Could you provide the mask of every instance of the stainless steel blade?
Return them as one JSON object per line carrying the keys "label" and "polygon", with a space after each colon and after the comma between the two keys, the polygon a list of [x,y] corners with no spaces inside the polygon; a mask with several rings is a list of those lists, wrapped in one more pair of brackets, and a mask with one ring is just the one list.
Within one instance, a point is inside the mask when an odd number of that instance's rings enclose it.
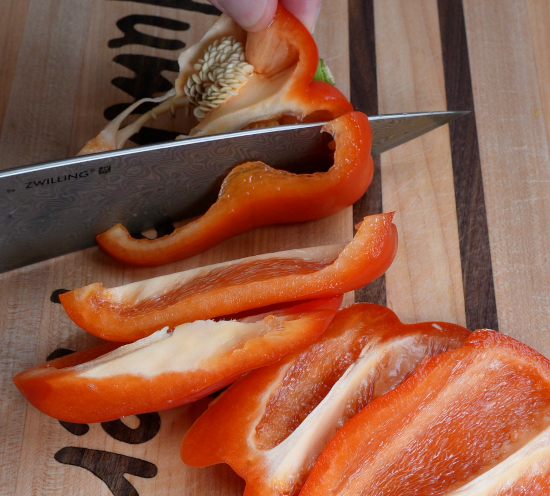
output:
{"label": "stainless steel blade", "polygon": [[[94,245],[94,236],[119,222],[123,223],[133,235],[156,226],[203,213],[215,200],[223,179],[233,167],[246,161],[261,160],[276,168],[297,172],[312,172],[326,169],[331,165],[326,150],[330,136],[319,131],[323,124],[315,123],[237,132],[79,157],[0,172],[0,273]],[[429,112],[417,114],[400,114],[370,118],[373,131],[373,153],[377,154],[420,135],[463,114],[455,112]]]}
{"label": "stainless steel blade", "polygon": [[369,117],[369,121],[371,125],[373,133],[372,155],[378,155],[388,150],[411,140],[469,113],[468,111],[436,111],[432,112],[391,114]]}

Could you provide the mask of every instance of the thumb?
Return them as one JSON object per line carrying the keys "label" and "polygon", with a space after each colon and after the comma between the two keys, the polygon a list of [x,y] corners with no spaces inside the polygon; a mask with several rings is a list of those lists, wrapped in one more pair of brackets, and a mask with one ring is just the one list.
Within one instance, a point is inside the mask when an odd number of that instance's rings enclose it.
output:
{"label": "thumb", "polygon": [[272,22],[277,6],[277,0],[209,0],[212,4],[235,20],[243,29],[253,32],[266,28]]}

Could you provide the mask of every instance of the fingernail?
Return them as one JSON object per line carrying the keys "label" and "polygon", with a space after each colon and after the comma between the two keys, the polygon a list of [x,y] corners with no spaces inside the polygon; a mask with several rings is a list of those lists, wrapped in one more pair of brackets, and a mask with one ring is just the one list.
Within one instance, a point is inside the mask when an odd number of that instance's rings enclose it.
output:
{"label": "fingernail", "polygon": [[241,26],[246,30],[255,31],[262,29],[268,25],[271,19],[268,19],[271,9],[269,8],[273,2],[269,0],[219,0],[221,8]]}
{"label": "fingernail", "polygon": [[313,33],[319,16],[321,9],[322,5],[323,4],[319,3],[313,17],[310,22],[309,25],[310,26],[306,26],[312,34]]}
{"label": "fingernail", "polygon": [[312,33],[316,24],[321,8],[322,0],[280,0],[283,7],[284,7],[299,20],[303,23],[306,28]]}

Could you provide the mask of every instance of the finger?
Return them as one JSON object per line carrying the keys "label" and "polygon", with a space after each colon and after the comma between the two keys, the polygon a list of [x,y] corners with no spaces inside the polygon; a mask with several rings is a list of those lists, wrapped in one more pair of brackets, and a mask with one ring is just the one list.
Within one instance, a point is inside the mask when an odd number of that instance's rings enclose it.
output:
{"label": "finger", "polygon": [[234,19],[241,27],[248,31],[254,32],[266,28],[272,22],[277,6],[277,0],[210,0],[211,3]]}
{"label": "finger", "polygon": [[280,0],[283,6],[303,23],[306,28],[311,32],[313,32],[320,11],[322,0]]}

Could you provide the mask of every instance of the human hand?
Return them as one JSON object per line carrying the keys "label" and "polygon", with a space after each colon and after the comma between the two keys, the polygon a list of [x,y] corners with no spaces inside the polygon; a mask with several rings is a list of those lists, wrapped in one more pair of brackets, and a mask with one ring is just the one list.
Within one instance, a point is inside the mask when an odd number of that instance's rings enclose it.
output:
{"label": "human hand", "polygon": [[[266,28],[271,23],[277,7],[278,0],[209,0],[211,3],[234,19],[239,24],[248,31],[254,32]],[[282,6],[295,16],[311,31],[312,33],[320,10],[322,0],[279,0]]]}

